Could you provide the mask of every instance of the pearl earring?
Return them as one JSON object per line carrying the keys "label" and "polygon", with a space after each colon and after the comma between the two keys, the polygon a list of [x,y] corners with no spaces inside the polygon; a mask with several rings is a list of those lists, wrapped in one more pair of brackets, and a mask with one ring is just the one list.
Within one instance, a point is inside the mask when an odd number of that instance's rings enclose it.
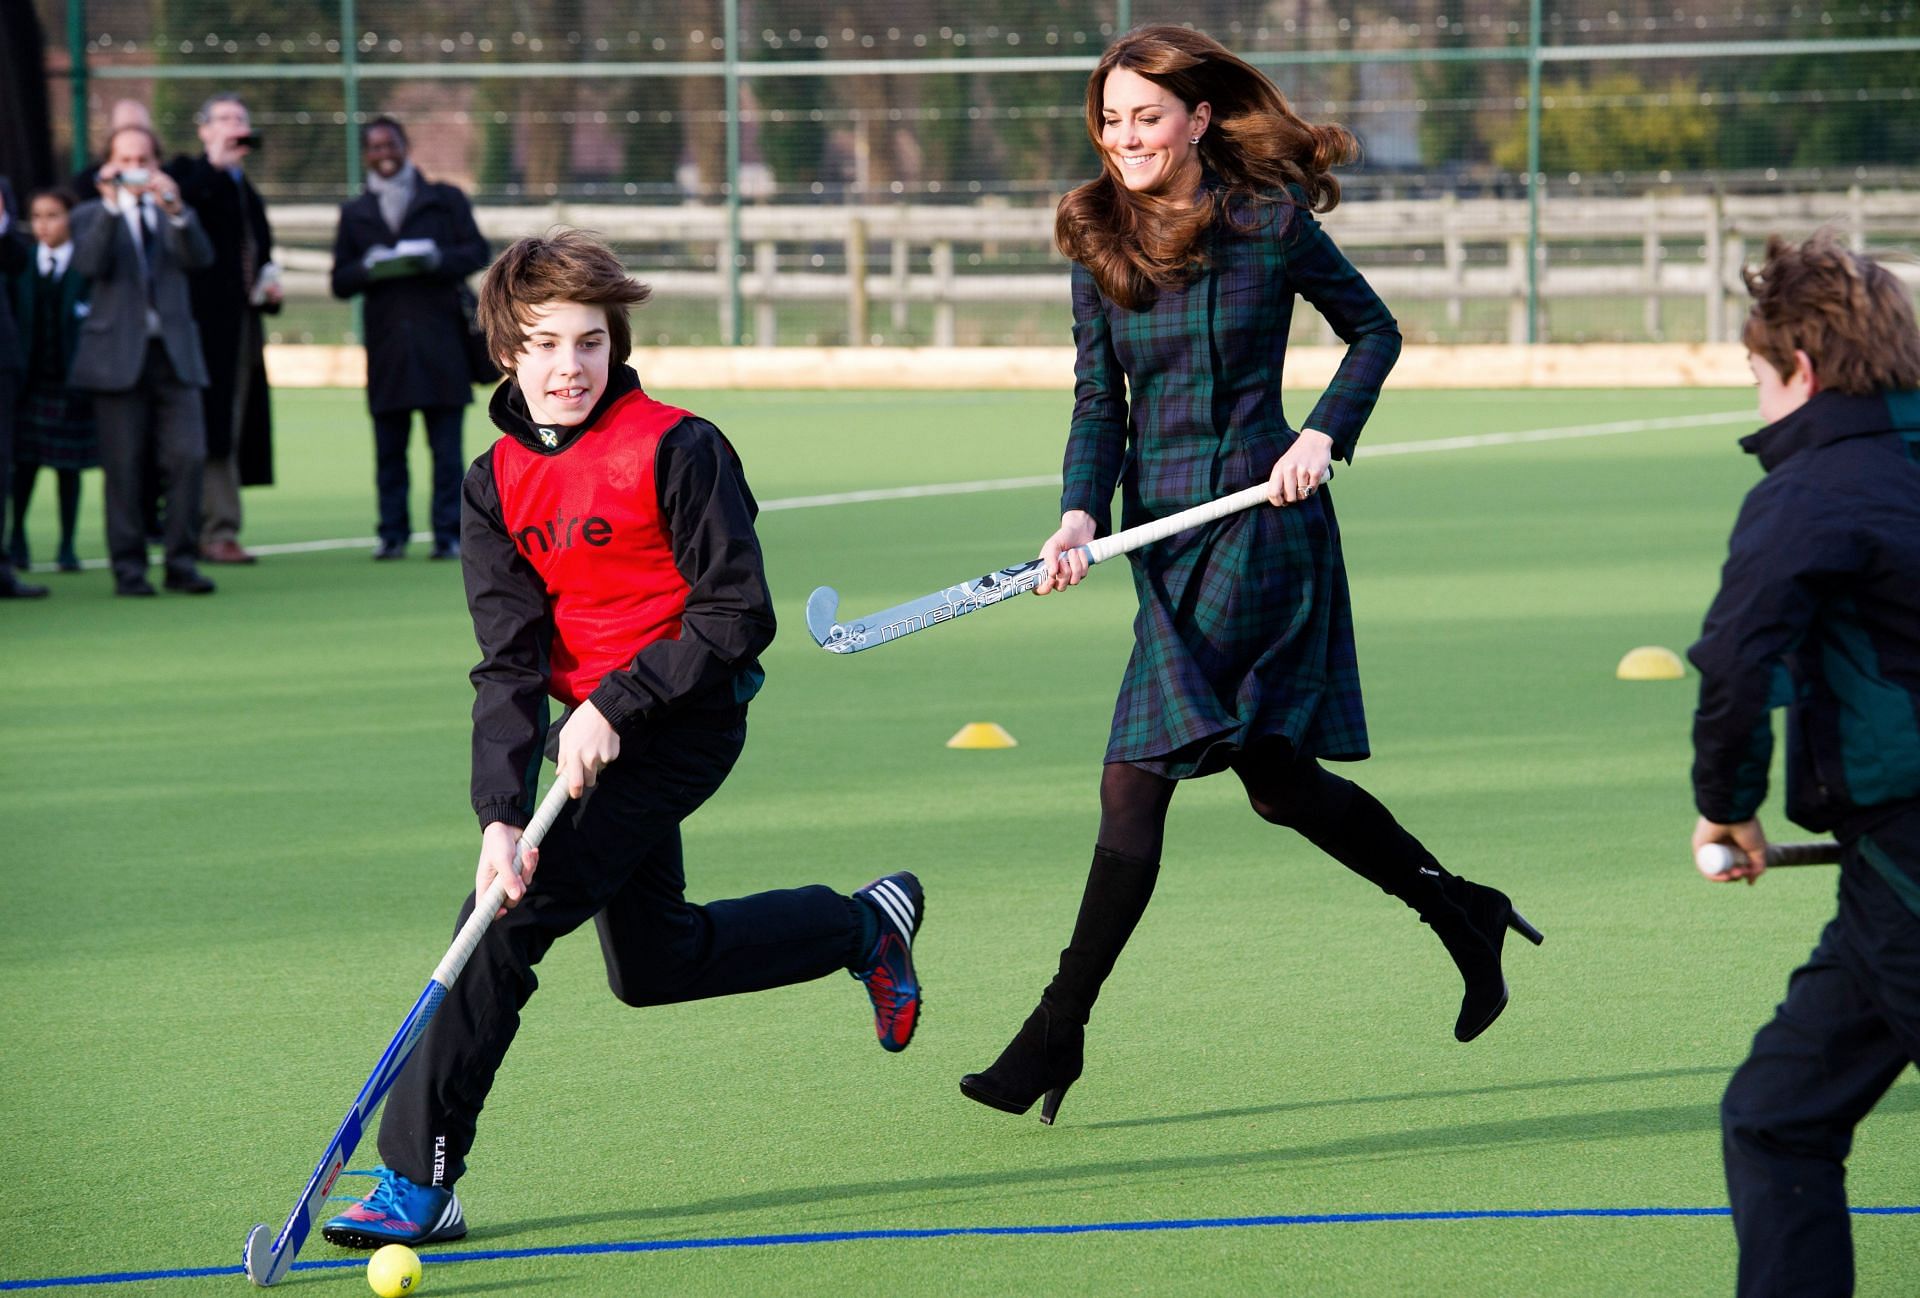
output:
{"label": "pearl earring", "polygon": [[1198,136],[1190,137],[1190,144],[1198,144],[1202,138]]}

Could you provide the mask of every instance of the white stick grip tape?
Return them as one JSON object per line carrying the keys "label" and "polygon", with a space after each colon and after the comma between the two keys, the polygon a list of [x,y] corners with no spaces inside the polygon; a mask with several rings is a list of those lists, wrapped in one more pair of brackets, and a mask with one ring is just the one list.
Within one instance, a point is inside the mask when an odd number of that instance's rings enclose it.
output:
{"label": "white stick grip tape", "polygon": [[[1239,491],[1145,524],[1095,540],[1086,546],[1089,562],[1096,564],[1184,531],[1267,502],[1269,487],[1264,481]],[[1331,478],[1331,471],[1322,474],[1319,482],[1323,485]]]}

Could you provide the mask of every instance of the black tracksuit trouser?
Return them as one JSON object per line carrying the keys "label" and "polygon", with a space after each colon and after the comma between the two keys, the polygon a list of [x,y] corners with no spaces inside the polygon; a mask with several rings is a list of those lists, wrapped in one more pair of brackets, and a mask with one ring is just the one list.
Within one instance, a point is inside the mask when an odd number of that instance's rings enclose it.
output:
{"label": "black tracksuit trouser", "polygon": [[[1845,845],[1839,888],[1839,908],[1807,962],[1792,974],[1785,1000],[1754,1039],[1751,1054],[1734,1074],[1722,1103],[1723,1152],[1739,1251],[1739,1298],[1840,1298],[1854,1291],[1854,1267],[1844,1165],[1856,1127],[1906,1068],[1920,1059],[1920,919],[1881,869],[1891,869],[1905,891],[1919,887],[1920,863],[1920,816],[1911,813]],[[1864,854],[1878,854],[1880,869]]]}
{"label": "black tracksuit trouser", "polygon": [[[861,937],[860,903],[823,885],[776,891],[702,905],[687,903],[678,825],[719,787],[739,755],[745,736],[745,709],[670,716],[623,740],[621,756],[601,772],[596,788],[555,823],[542,845],[540,864],[525,899],[490,927],[387,1097],[377,1142],[384,1163],[416,1183],[451,1186],[463,1172],[480,1110],[537,984],[533,968],[557,938],[595,920],[613,994],[638,1007],[762,990],[811,980],[850,966]],[[456,925],[464,923],[475,901],[469,894]]]}

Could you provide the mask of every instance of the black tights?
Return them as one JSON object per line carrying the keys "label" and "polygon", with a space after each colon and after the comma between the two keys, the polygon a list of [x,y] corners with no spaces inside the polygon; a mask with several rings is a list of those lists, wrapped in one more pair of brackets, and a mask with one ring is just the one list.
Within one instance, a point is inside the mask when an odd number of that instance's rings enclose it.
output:
{"label": "black tights", "polygon": [[[64,559],[73,557],[81,490],[81,476],[78,470],[56,469],[60,529],[59,556]],[[15,465],[12,494],[13,520],[8,543],[10,551],[17,559],[27,554],[24,518],[31,499],[39,465]]]}
{"label": "black tights", "polygon": [[[1254,812],[1269,823],[1295,829],[1313,841],[1332,832],[1352,809],[1356,796],[1372,801],[1358,786],[1326,771],[1315,759],[1297,757],[1290,745],[1269,742],[1241,755],[1229,766],[1242,782]],[[1162,852],[1165,818],[1178,782],[1129,763],[1113,763],[1104,767],[1101,782],[1101,820],[1096,843],[1110,852],[1144,861],[1158,861]]]}
{"label": "black tights", "polygon": [[[1299,757],[1289,745],[1275,742],[1256,746],[1230,764],[1244,787],[1253,810],[1269,823],[1294,829],[1327,854],[1426,917],[1447,904],[1441,892],[1450,877],[1423,845],[1396,822],[1389,810],[1360,787],[1323,769],[1312,757]],[[1101,819],[1093,860],[1072,938],[1043,1000],[1082,1024],[1151,897],[1158,873],[1166,816],[1177,782],[1131,764],[1115,762],[1104,767],[1101,782]]]}

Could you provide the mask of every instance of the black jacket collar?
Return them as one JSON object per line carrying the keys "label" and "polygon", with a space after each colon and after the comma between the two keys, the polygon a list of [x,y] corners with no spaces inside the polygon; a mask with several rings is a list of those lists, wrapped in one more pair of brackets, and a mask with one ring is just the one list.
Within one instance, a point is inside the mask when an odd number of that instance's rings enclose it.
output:
{"label": "black jacket collar", "polygon": [[1764,469],[1769,472],[1802,450],[1826,446],[1843,440],[1920,426],[1920,392],[1881,392],[1864,395],[1851,395],[1828,391],[1818,393],[1793,413],[1741,439],[1742,449],[1758,457]]}
{"label": "black jacket collar", "polygon": [[641,390],[640,382],[631,367],[623,364],[610,370],[607,388],[582,423],[570,427],[538,425],[533,419],[516,381],[510,377],[499,385],[489,403],[489,416],[497,427],[534,453],[549,456],[557,454],[597,426],[614,403],[630,393]]}

